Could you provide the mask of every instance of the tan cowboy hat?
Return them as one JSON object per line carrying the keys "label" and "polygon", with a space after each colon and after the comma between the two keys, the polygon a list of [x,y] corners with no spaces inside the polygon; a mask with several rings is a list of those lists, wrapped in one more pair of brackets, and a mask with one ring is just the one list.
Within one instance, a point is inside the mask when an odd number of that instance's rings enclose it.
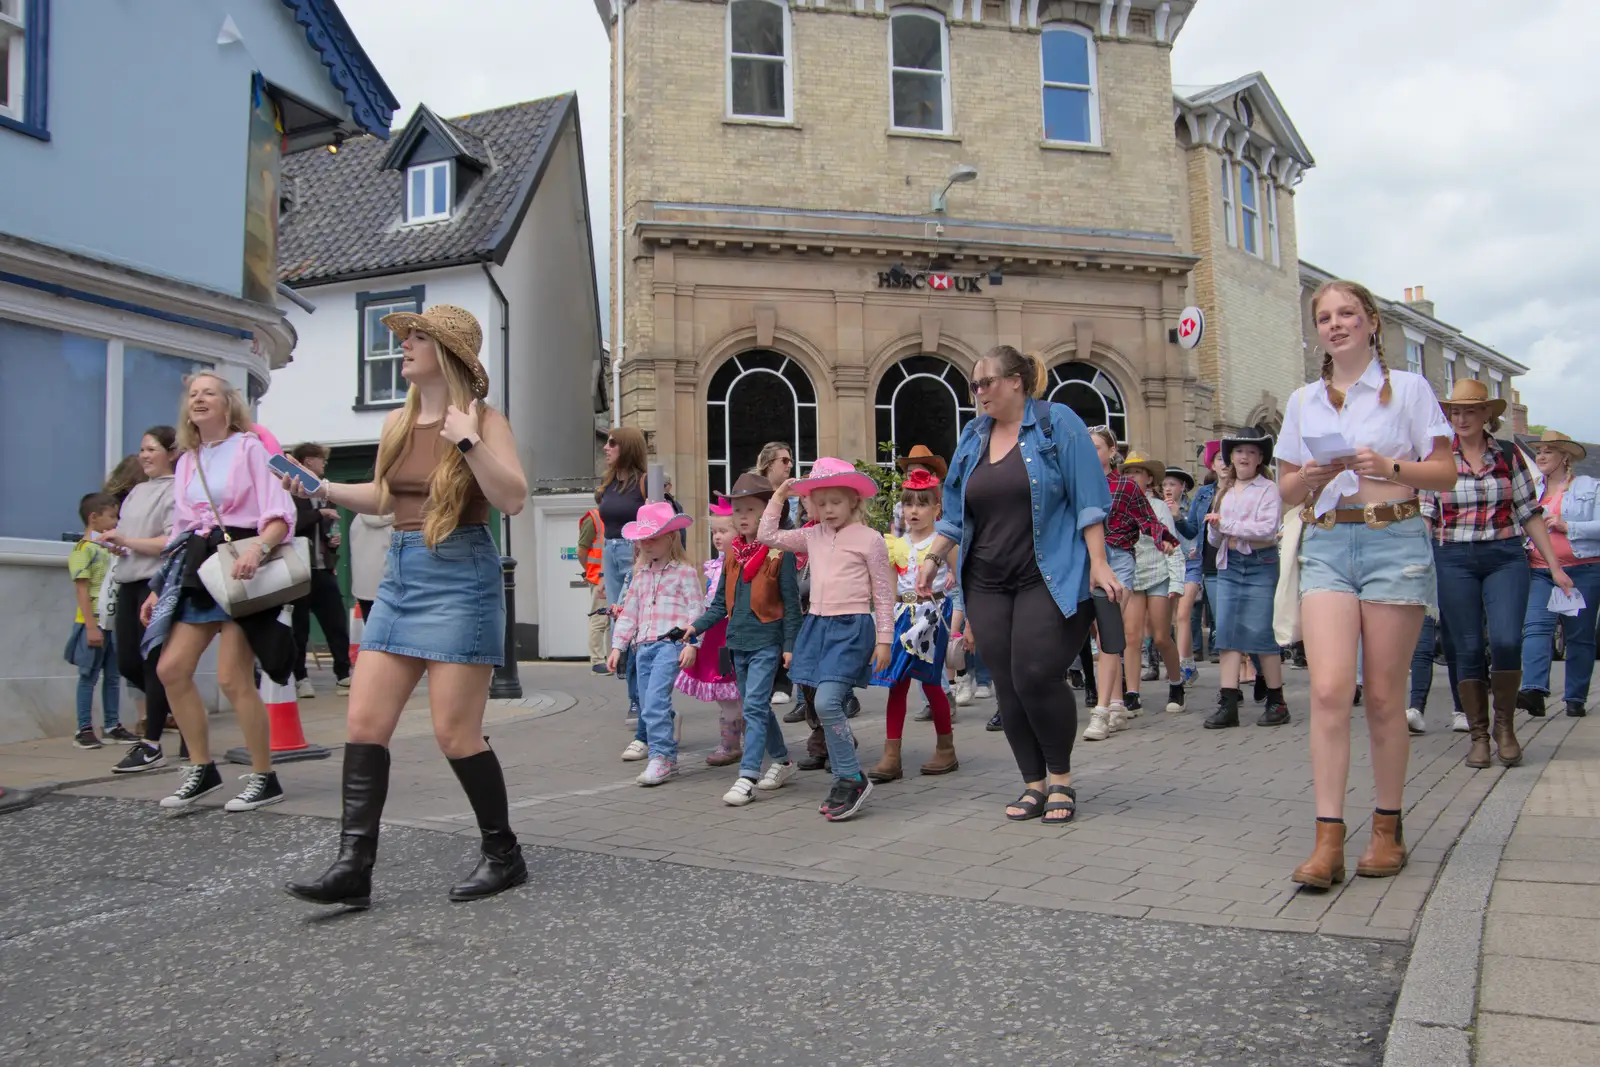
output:
{"label": "tan cowboy hat", "polygon": [[1508,402],[1502,398],[1491,398],[1487,384],[1475,379],[1467,378],[1456,381],[1448,399],[1440,401],[1442,407],[1463,407],[1479,405],[1488,405],[1492,418],[1497,418],[1504,414]]}
{"label": "tan cowboy hat", "polygon": [[1546,447],[1567,453],[1573,460],[1583,460],[1587,454],[1585,446],[1580,443],[1557,431],[1545,430],[1539,439],[1530,443],[1532,448]]}
{"label": "tan cowboy hat", "polygon": [[899,458],[896,462],[897,467],[903,472],[912,464],[917,464],[931,470],[942,481],[946,478],[948,471],[947,463],[943,458],[937,455],[924,445],[919,444],[912,447],[906,455]]}
{"label": "tan cowboy hat", "polygon": [[452,305],[434,305],[420,314],[411,312],[397,312],[384,316],[381,322],[399,337],[413,329],[420,330],[436,340],[440,346],[464,365],[469,372],[474,393],[481,399],[487,397],[489,390],[487,374],[479,358],[482,339],[482,328],[475,316],[464,308]]}
{"label": "tan cowboy hat", "polygon": [[1152,480],[1153,485],[1159,485],[1165,475],[1166,469],[1164,464],[1156,460],[1146,457],[1140,451],[1134,450],[1129,452],[1127,456],[1120,465],[1121,471],[1125,472],[1131,469],[1141,469],[1148,473]]}

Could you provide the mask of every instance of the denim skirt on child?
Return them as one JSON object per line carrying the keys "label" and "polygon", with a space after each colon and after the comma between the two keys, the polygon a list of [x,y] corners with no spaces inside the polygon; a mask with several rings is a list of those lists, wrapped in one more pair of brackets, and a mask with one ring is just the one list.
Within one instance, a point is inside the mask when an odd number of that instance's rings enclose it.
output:
{"label": "denim skirt on child", "polygon": [[813,688],[824,682],[844,683],[856,688],[866,688],[871,682],[876,639],[875,617],[869,614],[837,616],[820,616],[808,614],[805,618],[796,641],[788,674],[793,683]]}
{"label": "denim skirt on child", "polygon": [[1256,654],[1267,654],[1280,652],[1275,635],[1273,622],[1275,593],[1279,574],[1279,549],[1273,546],[1246,555],[1228,549],[1226,568],[1219,568],[1216,581],[1217,646],[1220,650]]}
{"label": "denim skirt on child", "polygon": [[440,662],[499,665],[503,662],[505,611],[499,553],[485,524],[459,527],[430,550],[421,531],[393,532],[383,577],[363,634],[362,649]]}

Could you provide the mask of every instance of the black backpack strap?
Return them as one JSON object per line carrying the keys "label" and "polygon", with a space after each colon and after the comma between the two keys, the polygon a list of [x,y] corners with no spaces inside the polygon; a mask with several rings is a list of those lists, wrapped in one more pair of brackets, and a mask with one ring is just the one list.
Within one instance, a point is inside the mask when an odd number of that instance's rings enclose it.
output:
{"label": "black backpack strap", "polygon": [[1051,416],[1052,402],[1038,398],[1035,402],[1036,418],[1047,441],[1053,441],[1053,425]]}

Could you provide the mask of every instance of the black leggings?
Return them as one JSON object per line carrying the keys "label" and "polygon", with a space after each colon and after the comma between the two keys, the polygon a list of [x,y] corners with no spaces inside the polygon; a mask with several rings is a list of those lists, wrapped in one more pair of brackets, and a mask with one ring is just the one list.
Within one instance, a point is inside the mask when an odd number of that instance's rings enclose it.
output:
{"label": "black leggings", "polygon": [[1064,677],[1085,644],[1095,615],[1090,601],[1083,601],[1070,619],[1063,616],[1047,587],[1041,581],[1025,589],[1001,593],[969,589],[965,591],[966,610],[975,627],[979,651],[992,674],[1003,727],[1024,781],[1044,780],[1047,772],[1061,776],[1071,771],[1070,757],[1077,730],[1077,710],[1072,692]]}
{"label": "black leggings", "polygon": [[140,610],[149,592],[147,580],[133,580],[118,585],[114,632],[119,674],[133,687],[142,690],[145,696],[145,740],[159,744],[170,709],[165,690],[157,673],[162,647],[155,648],[148,657],[141,656],[140,645],[146,631],[139,619]]}

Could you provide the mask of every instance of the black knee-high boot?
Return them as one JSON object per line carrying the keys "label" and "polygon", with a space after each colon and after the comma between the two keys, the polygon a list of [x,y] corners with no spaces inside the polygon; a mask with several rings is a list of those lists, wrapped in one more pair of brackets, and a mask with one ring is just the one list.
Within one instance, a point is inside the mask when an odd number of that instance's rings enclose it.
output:
{"label": "black knee-high boot", "polygon": [[509,803],[501,766],[493,749],[461,759],[450,759],[449,763],[461,784],[475,813],[482,837],[482,855],[474,871],[465,881],[452,887],[448,896],[454,901],[469,901],[491,896],[527,881],[527,868],[515,835],[509,826]]}
{"label": "black knee-high boot", "polygon": [[318,879],[308,882],[288,882],[284,888],[293,896],[312,903],[360,908],[370,906],[371,874],[375,861],[380,820],[388,789],[390,774],[390,752],[385,746],[366,743],[347,743],[344,749],[342,797],[343,805],[339,854],[335,861]]}

